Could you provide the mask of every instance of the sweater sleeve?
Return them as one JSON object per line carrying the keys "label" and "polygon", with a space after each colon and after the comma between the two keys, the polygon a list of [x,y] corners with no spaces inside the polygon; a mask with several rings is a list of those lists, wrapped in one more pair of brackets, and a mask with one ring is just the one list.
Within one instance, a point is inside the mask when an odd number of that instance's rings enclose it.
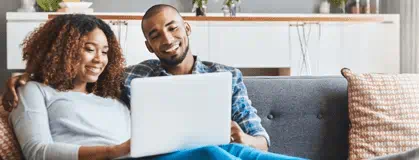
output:
{"label": "sweater sleeve", "polygon": [[78,151],[80,146],[71,144],[59,143],[55,143],[52,138],[49,126],[48,114],[45,102],[45,93],[42,88],[41,84],[34,82],[29,82],[24,86],[23,86],[18,89],[19,97],[19,103],[17,108],[10,113],[9,120],[13,127],[16,136],[24,155],[25,159],[31,160],[35,159],[44,160],[55,159],[70,160],[74,160],[78,159]]}

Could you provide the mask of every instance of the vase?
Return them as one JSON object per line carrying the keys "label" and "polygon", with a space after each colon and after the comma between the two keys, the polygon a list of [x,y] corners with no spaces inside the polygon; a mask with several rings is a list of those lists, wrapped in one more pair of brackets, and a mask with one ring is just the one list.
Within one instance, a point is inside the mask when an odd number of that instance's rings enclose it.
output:
{"label": "vase", "polygon": [[227,5],[223,5],[222,10],[223,13],[225,17],[227,17],[231,16],[230,10],[228,6]]}
{"label": "vase", "polygon": [[20,8],[16,11],[21,12],[36,12],[35,8],[36,0],[21,0],[21,4],[22,4],[21,8]]}
{"label": "vase", "polygon": [[319,11],[321,13],[326,14],[330,13],[330,3],[328,1],[324,1],[320,4]]}
{"label": "vase", "polygon": [[340,12],[345,14],[346,12],[346,7],[345,9],[346,5],[344,2],[342,2],[339,7],[339,9],[342,11]]}
{"label": "vase", "polygon": [[234,3],[232,4],[231,5],[229,8],[231,17],[232,16],[236,16],[237,11],[237,7]]}
{"label": "vase", "polygon": [[196,9],[196,16],[206,16],[206,8],[204,7],[200,7]]}

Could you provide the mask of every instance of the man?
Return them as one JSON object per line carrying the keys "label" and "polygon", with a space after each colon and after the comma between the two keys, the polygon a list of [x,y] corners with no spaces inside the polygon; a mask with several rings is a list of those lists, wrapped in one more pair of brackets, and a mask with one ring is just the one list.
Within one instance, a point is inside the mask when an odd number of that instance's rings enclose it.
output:
{"label": "man", "polygon": [[[208,73],[213,72],[230,71],[233,76],[232,121],[231,136],[232,142],[243,144],[260,150],[267,151],[270,143],[268,134],[261,124],[261,120],[257,115],[256,109],[252,107],[247,95],[247,91],[243,81],[241,72],[237,69],[219,64],[200,61],[198,57],[192,55],[190,48],[188,36],[191,34],[191,28],[189,24],[183,20],[178,11],[174,7],[167,5],[155,5],[148,10],[143,17],[142,24],[143,33],[146,39],[145,44],[150,52],[155,54],[160,60],[148,60],[136,65],[126,68],[124,87],[122,100],[129,104],[130,98],[130,82],[135,78],[162,76]],[[19,80],[28,81],[28,76],[11,77],[6,87],[10,90],[4,94],[3,104],[6,110],[10,110],[11,108],[16,106],[18,101],[15,90],[15,85]]]}
{"label": "man", "polygon": [[195,74],[224,71],[230,71],[233,75],[232,118],[235,122],[232,123],[232,138],[235,142],[251,146],[263,150],[268,150],[269,136],[261,124],[261,119],[257,116],[256,111],[251,105],[247,95],[246,88],[242,80],[241,72],[237,69],[214,63],[200,61],[199,58],[193,55],[190,49],[188,36],[192,33],[190,25],[184,21],[176,9],[167,5],[158,5],[151,8],[143,17],[142,26],[143,33],[146,39],[145,44],[150,52],[155,54],[160,60],[152,60],[146,61],[134,66],[127,68],[125,84],[125,95],[129,96],[123,100],[128,101],[130,98],[130,84],[132,79],[142,77],[179,75],[190,74]]}

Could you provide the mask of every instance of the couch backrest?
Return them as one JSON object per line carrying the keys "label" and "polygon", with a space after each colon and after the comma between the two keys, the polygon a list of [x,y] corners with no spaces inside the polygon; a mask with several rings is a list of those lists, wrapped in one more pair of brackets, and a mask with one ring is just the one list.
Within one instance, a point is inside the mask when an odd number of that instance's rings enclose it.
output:
{"label": "couch backrest", "polygon": [[270,149],[271,152],[313,159],[347,159],[348,155],[348,112],[347,81],[342,77],[322,76],[320,77],[244,77],[244,82],[247,87],[249,96],[254,107],[258,110],[258,114],[262,119],[262,124],[267,130],[271,138],[272,145]]}

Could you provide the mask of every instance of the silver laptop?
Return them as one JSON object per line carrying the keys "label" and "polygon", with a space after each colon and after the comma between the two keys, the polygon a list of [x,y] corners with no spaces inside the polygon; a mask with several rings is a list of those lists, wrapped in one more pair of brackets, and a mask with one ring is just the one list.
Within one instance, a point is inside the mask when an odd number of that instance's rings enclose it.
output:
{"label": "silver laptop", "polygon": [[210,145],[215,145],[228,144],[230,140],[231,112],[232,88],[232,74],[229,72],[218,72],[216,73],[186,75],[143,78],[134,79],[131,83],[131,118],[132,122],[131,137],[131,150],[130,157],[140,157],[164,154],[186,149]]}

